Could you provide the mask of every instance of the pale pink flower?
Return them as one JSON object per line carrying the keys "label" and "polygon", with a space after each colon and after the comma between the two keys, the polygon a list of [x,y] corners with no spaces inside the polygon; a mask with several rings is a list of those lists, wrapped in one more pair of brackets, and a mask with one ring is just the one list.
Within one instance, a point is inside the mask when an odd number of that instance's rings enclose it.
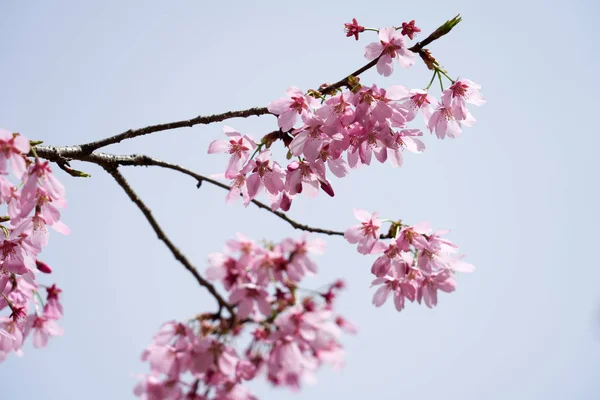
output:
{"label": "pale pink flower", "polygon": [[354,94],[350,91],[345,91],[338,95],[328,98],[325,102],[322,107],[318,109],[315,113],[324,120],[327,127],[337,128],[338,127],[345,126],[353,122],[355,115],[355,110],[353,106]]}
{"label": "pale pink flower", "polygon": [[284,132],[290,131],[293,127],[300,115],[310,112],[310,107],[318,107],[319,103],[318,100],[310,96],[306,95],[296,87],[290,87],[286,92],[286,97],[284,97],[269,103],[267,107],[270,112],[278,116],[278,124],[281,130]]}
{"label": "pale pink flower", "polygon": [[226,202],[230,203],[234,202],[237,198],[242,197],[244,206],[246,206],[250,203],[251,199],[249,195],[246,176],[240,173],[233,180],[231,184],[230,190],[226,197]]}
{"label": "pale pink flower", "polygon": [[0,317],[0,329],[7,333],[0,336],[0,352],[8,353],[13,352],[19,352],[23,344],[24,336],[20,324],[16,321],[11,318],[7,317]]}
{"label": "pale pink flower", "polygon": [[248,189],[248,195],[250,199],[254,199],[263,185],[271,195],[275,196],[284,190],[285,185],[284,183],[285,173],[283,169],[278,163],[271,160],[271,154],[269,150],[263,150],[255,159],[250,161],[240,172],[245,175],[251,173],[246,180],[246,184]]}
{"label": "pale pink flower", "polygon": [[63,314],[63,309],[62,305],[59,300],[59,296],[62,290],[57,287],[55,283],[51,286],[46,288],[47,294],[46,304],[44,307],[44,316],[48,318],[56,320],[62,318]]}
{"label": "pale pink flower", "polygon": [[389,274],[384,277],[377,278],[372,282],[371,287],[379,285],[379,287],[374,294],[372,302],[376,307],[382,306],[386,301],[391,293],[393,293],[394,299],[394,304],[397,311],[401,311],[404,307],[406,298],[407,300],[414,301],[416,293],[416,288],[410,280],[405,279],[407,271],[406,268],[406,264],[396,264],[389,270]]}
{"label": "pale pink flower", "polygon": [[255,142],[250,136],[244,135],[229,126],[225,126],[223,129],[224,133],[230,138],[227,140],[215,140],[209,145],[208,154],[221,153],[227,153],[231,155],[227,168],[225,172],[225,178],[234,179],[239,172],[242,165],[248,160],[250,151],[255,149],[257,146]]}
{"label": "pale pink flower", "polygon": [[238,318],[243,319],[248,317],[253,318],[256,316],[257,312],[259,312],[266,317],[270,316],[271,312],[271,305],[269,301],[269,297],[267,291],[263,288],[251,283],[241,285],[234,289],[230,295],[229,300],[231,304],[237,305],[237,314]]}
{"label": "pale pink flower", "polygon": [[237,364],[239,360],[233,348],[229,347],[211,338],[203,338],[196,341],[193,349],[192,364],[192,373],[204,373],[213,368],[218,368],[219,372],[227,376],[234,376]]}
{"label": "pale pink flower", "polygon": [[319,155],[321,148],[331,140],[323,131],[323,126],[324,122],[321,118],[311,114],[311,115],[304,117],[303,115],[304,126],[298,129],[294,130],[294,138],[289,145],[290,152],[295,156],[304,155],[308,161],[314,161]]}
{"label": "pale pink flower", "polygon": [[454,115],[460,120],[471,120],[469,112],[466,107],[466,103],[468,103],[479,106],[485,104],[486,101],[480,92],[481,87],[482,86],[464,78],[459,78],[447,89],[443,92],[442,97],[443,101],[445,99],[447,104],[451,104]]}
{"label": "pale pink flower", "polygon": [[325,243],[323,240],[316,238],[308,240],[306,234],[299,239],[285,239],[282,243],[282,248],[293,255],[287,266],[288,276],[295,281],[299,281],[306,275],[314,275],[317,271],[317,264],[309,257],[309,253],[320,255],[325,251]]}
{"label": "pale pink flower", "polygon": [[163,381],[158,377],[156,373],[143,376],[141,381],[136,385],[133,392],[138,397],[140,397],[144,400],[182,400],[182,392],[179,384],[179,380],[168,378]]}
{"label": "pale pink flower", "polygon": [[155,343],[151,343],[144,351],[142,354],[141,360],[149,363],[152,370],[154,371],[163,373],[171,377],[176,377],[187,369],[190,361],[189,344],[181,342],[176,345],[159,345]]}
{"label": "pale pink flower", "polygon": [[437,295],[437,291],[440,290],[447,293],[453,292],[456,288],[456,281],[453,277],[451,271],[444,271],[432,276],[424,276],[420,286],[417,291],[417,300],[420,305],[422,300],[428,308],[432,308],[437,305],[438,298]]}
{"label": "pale pink flower", "polygon": [[358,332],[358,328],[353,324],[344,318],[340,316],[336,317],[335,322],[344,332],[351,334],[357,334]]}
{"label": "pale pink flower", "polygon": [[419,153],[425,150],[425,145],[421,140],[414,138],[417,136],[422,136],[422,132],[417,129],[404,129],[398,132],[393,132],[391,135],[387,136],[386,147],[387,145],[387,155],[393,167],[401,167],[403,163],[403,149],[416,153]]}
{"label": "pale pink flower", "polygon": [[245,281],[244,265],[240,263],[235,259],[229,256],[227,256],[221,253],[211,253],[208,257],[209,265],[205,273],[208,280],[221,280],[225,289],[229,291],[232,287],[241,282]]}
{"label": "pale pink flower", "polygon": [[379,238],[381,222],[378,218],[378,214],[376,211],[372,214],[366,211],[358,209],[354,209],[354,216],[362,223],[359,225],[353,226],[347,229],[344,234],[344,237],[352,244],[358,243],[358,247],[357,249],[360,254],[369,254]]}
{"label": "pale pink flower", "polygon": [[420,247],[422,248],[427,245],[427,240],[425,236],[431,232],[431,227],[427,222],[423,222],[410,226],[404,226],[400,231],[397,237],[396,242],[399,250],[404,251],[409,251],[411,244],[418,248]]}
{"label": "pale pink flower", "polygon": [[36,348],[42,348],[46,346],[50,336],[62,336],[64,332],[63,328],[58,325],[54,319],[50,319],[46,316],[38,316],[33,314],[28,316],[24,326],[24,337],[28,336],[33,331],[33,346]]}
{"label": "pale pink flower", "polygon": [[298,161],[292,161],[287,167],[287,172],[285,186],[285,190],[291,195],[295,195],[299,193],[303,193],[309,197],[315,197],[318,195],[320,184],[319,178],[308,162],[304,161],[296,162]]}
{"label": "pale pink flower", "polygon": [[162,346],[169,344],[173,339],[182,340],[184,341],[193,339],[193,332],[189,327],[182,323],[173,320],[164,323],[159,329],[159,331],[155,334],[153,338],[153,342],[157,345]]}
{"label": "pale pink flower", "polygon": [[392,74],[393,70],[393,60],[397,59],[400,64],[406,68],[410,67],[414,62],[414,53],[408,50],[406,43],[401,33],[392,28],[382,28],[379,32],[379,37],[380,41],[369,44],[365,49],[365,58],[372,60],[380,57],[377,63],[377,71],[384,76],[388,76]]}
{"label": "pale pink flower", "polygon": [[31,270],[35,267],[35,254],[30,253],[30,249],[25,246],[23,240],[23,235],[28,235],[32,233],[33,226],[31,221],[25,221],[14,228],[9,230],[9,236],[0,235],[0,267],[10,272],[17,274],[23,274]]}
{"label": "pale pink flower", "polygon": [[30,150],[29,140],[21,135],[16,135],[5,129],[0,129],[0,173],[5,174],[7,173],[7,162],[10,162],[12,170],[15,175],[18,179],[22,179],[26,169],[26,166],[24,156],[28,154]]}
{"label": "pale pink flower", "polygon": [[38,193],[38,188],[44,189],[48,196],[55,202],[59,202],[62,204],[66,204],[65,200],[65,191],[64,187],[53,174],[48,161],[43,161],[37,158],[34,163],[29,166],[21,193],[21,198],[22,204],[31,201],[31,199],[36,197]]}
{"label": "pale pink flower", "polygon": [[439,103],[436,109],[431,116],[427,124],[430,132],[434,132],[439,139],[444,139],[446,136],[450,138],[457,138],[462,132],[461,116],[455,115],[452,105],[448,97],[443,97],[441,103]]}
{"label": "pale pink flower", "polygon": [[341,178],[349,174],[350,168],[346,162],[341,157],[342,149],[337,149],[329,144],[326,144],[320,151],[318,158],[315,161],[311,162],[311,166],[316,170],[324,171],[322,173],[324,176],[325,166],[326,162],[329,169],[336,177]]}

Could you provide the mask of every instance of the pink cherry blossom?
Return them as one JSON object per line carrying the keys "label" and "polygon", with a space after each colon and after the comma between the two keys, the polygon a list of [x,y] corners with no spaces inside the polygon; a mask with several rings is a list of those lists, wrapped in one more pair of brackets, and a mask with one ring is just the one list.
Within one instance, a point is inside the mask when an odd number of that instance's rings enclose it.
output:
{"label": "pink cherry blossom", "polygon": [[378,214],[376,211],[372,214],[366,211],[358,209],[354,209],[354,215],[362,224],[348,228],[345,232],[344,235],[347,241],[353,244],[358,243],[358,252],[361,254],[369,254],[372,250],[375,244],[379,238],[381,222],[378,218]]}
{"label": "pink cherry blossom", "polygon": [[227,140],[215,140],[209,145],[208,154],[221,153],[227,153],[231,155],[228,166],[225,172],[225,177],[231,179],[235,178],[238,173],[249,157],[249,152],[257,147],[257,146],[253,139],[247,135],[243,135],[229,126],[225,126],[223,129],[224,133],[230,138]]}
{"label": "pink cherry blossom", "polygon": [[250,173],[246,181],[248,190],[248,195],[250,199],[255,198],[263,185],[271,196],[278,196],[284,189],[285,185],[284,183],[285,173],[283,169],[278,163],[271,160],[271,152],[268,150],[264,150],[255,159],[250,161],[242,170],[242,174],[246,174]]}
{"label": "pink cherry blossom", "polygon": [[394,264],[393,267],[389,270],[389,274],[383,277],[377,278],[372,282],[371,286],[379,286],[379,287],[374,294],[372,302],[377,307],[379,307],[385,303],[391,293],[393,293],[395,308],[401,312],[405,304],[405,299],[412,301],[414,301],[416,293],[416,289],[412,282],[405,278],[406,276],[406,264]]}
{"label": "pink cherry blossom", "polygon": [[453,277],[451,272],[447,271],[443,271],[435,275],[424,277],[417,291],[417,300],[419,304],[423,301],[427,307],[432,308],[436,306],[438,301],[437,291],[440,290],[447,293],[453,292],[456,288],[456,281]]}
{"label": "pink cherry blossom", "polygon": [[278,116],[278,122],[280,129],[284,132],[290,131],[293,127],[300,115],[305,114],[310,110],[310,107],[318,107],[318,100],[310,96],[306,95],[296,87],[290,87],[286,92],[286,97],[281,98],[270,103],[267,107],[270,112]]}
{"label": "pink cherry blossom", "polygon": [[54,319],[58,319],[62,318],[64,312],[63,307],[59,300],[59,296],[62,290],[57,287],[55,283],[51,286],[46,288],[47,294],[46,304],[44,307],[44,316],[48,318]]}
{"label": "pink cherry blossom", "polygon": [[429,132],[434,132],[439,139],[444,139],[446,136],[450,138],[457,138],[462,133],[462,127],[461,120],[457,119],[461,116],[455,115],[452,105],[448,97],[443,97],[441,103],[439,103],[436,109],[431,116],[428,123]]}
{"label": "pink cherry blossom", "polygon": [[28,140],[22,135],[16,135],[5,129],[0,129],[0,173],[7,174],[7,162],[10,163],[12,171],[18,179],[21,179],[25,173],[26,167],[24,156],[28,154],[30,150],[30,145]]}
{"label": "pink cherry blossom", "polygon": [[426,125],[427,124],[433,111],[430,105],[438,102],[434,97],[430,95],[428,91],[421,89],[408,89],[400,85],[396,85],[387,89],[387,93],[388,97],[396,101],[399,101],[407,112],[398,119],[398,114],[392,116],[392,122],[397,126],[403,127],[406,122],[412,121],[415,117],[419,110],[422,112]]}
{"label": "pink cherry blossom", "polygon": [[237,314],[238,318],[255,317],[257,312],[260,312],[263,316],[268,317],[271,313],[271,305],[270,305],[267,291],[260,287],[254,284],[249,283],[240,286],[231,292],[229,299],[230,302],[238,306]]}
{"label": "pink cherry blossom", "polygon": [[46,346],[50,336],[62,336],[64,332],[63,328],[58,325],[55,320],[51,319],[46,316],[29,315],[24,326],[24,336],[28,336],[33,331],[33,346],[36,348],[42,348]]}
{"label": "pink cherry blossom", "polygon": [[393,60],[397,59],[400,64],[406,68],[410,67],[414,62],[414,53],[408,50],[404,39],[401,33],[394,28],[382,28],[379,32],[379,37],[380,41],[369,44],[365,50],[365,58],[372,60],[380,57],[377,63],[377,71],[384,76],[388,76],[392,74],[393,70]]}

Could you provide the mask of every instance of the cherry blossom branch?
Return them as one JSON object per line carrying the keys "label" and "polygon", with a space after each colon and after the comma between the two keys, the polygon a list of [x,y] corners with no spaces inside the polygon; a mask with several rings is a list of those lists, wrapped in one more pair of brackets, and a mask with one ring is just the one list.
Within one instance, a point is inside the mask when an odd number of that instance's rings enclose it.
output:
{"label": "cherry blossom branch", "polygon": [[190,119],[148,126],[143,128],[128,130],[120,134],[96,141],[83,144],[79,146],[83,152],[90,153],[98,149],[109,145],[118,143],[124,140],[134,138],[156,132],[175,129],[185,127],[191,127],[195,125],[204,124],[204,125],[222,121],[234,118],[246,118],[252,116],[261,116],[269,113],[266,107],[255,107],[249,109],[237,111],[229,111],[224,113],[205,116],[200,116]]}
{"label": "cherry blossom branch", "polygon": [[201,276],[197,270],[179,249],[175,246],[162,229],[152,214],[152,212],[135,192],[123,176],[115,165],[104,164],[103,167],[115,180],[123,189],[129,197],[137,206],[144,215],[157,235],[158,239],[164,242],[176,259],[194,276],[198,283],[209,291],[217,301],[219,305],[219,315],[222,308],[226,308],[229,312],[233,322],[235,315],[234,308],[221,296],[213,285]]}
{"label": "cherry blossom branch", "polygon": [[[451,29],[459,23],[463,19],[458,15],[452,19],[447,21],[422,41],[418,42],[407,50],[419,54],[429,69],[432,69],[432,65],[435,61],[435,60],[428,51],[423,48],[426,46],[450,32]],[[328,94],[344,86],[349,85],[352,78],[360,75],[376,65],[381,56],[376,58],[357,70],[338,81],[319,90],[320,94]]]}
{"label": "cherry blossom branch", "polygon": [[[246,118],[250,116],[258,116],[270,114],[266,107],[255,107],[250,109],[235,111],[229,111],[224,113],[205,116],[198,116],[194,118],[149,126],[137,129],[131,129],[119,134],[92,142],[86,143],[79,146],[84,152],[89,154],[96,150],[109,145],[118,143],[125,140],[161,131],[176,129],[184,127],[191,127],[201,124],[205,125],[234,118]],[[424,47],[436,40],[449,33],[451,29],[461,21],[460,15],[458,15],[440,26],[424,40],[417,43],[408,49],[412,52],[419,54],[429,69],[432,69],[436,61]],[[319,92],[324,95],[332,92],[341,87],[349,85],[353,78],[357,77],[376,65],[380,57],[378,57],[355,71],[336,82],[330,85],[323,85]]]}

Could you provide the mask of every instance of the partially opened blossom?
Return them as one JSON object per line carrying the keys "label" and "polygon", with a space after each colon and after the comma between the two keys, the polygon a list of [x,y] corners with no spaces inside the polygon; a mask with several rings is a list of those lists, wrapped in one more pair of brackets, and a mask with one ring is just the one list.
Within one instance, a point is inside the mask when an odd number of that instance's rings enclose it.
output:
{"label": "partially opened blossom", "polygon": [[377,71],[384,76],[388,76],[392,74],[393,70],[393,62],[395,58],[403,67],[408,68],[414,63],[414,54],[407,48],[406,43],[401,33],[394,28],[382,28],[379,32],[379,37],[380,41],[369,44],[365,49],[365,58],[372,60],[380,57],[377,63]]}
{"label": "partially opened blossom", "polygon": [[57,287],[55,283],[51,286],[46,288],[47,294],[46,304],[44,307],[44,316],[48,318],[54,319],[58,319],[62,318],[64,312],[62,304],[60,303],[59,296],[62,290]]}
{"label": "partially opened blossom", "polygon": [[401,34],[407,36],[412,40],[413,40],[415,35],[420,32],[422,30],[415,25],[415,20],[411,20],[410,22],[403,22],[402,25]]}
{"label": "partially opened blossom", "polygon": [[361,33],[365,31],[365,27],[364,26],[360,26],[357,21],[356,18],[353,18],[351,23],[346,23],[344,24],[344,28],[346,33],[346,37],[350,37],[354,36],[357,41],[359,38],[359,33]]}
{"label": "partially opened blossom", "polygon": [[376,211],[372,214],[366,211],[358,209],[354,209],[354,216],[362,223],[359,225],[353,226],[347,229],[344,233],[344,237],[352,244],[358,243],[358,252],[361,254],[369,254],[372,250],[375,244],[379,238],[381,222],[378,218],[378,214]]}

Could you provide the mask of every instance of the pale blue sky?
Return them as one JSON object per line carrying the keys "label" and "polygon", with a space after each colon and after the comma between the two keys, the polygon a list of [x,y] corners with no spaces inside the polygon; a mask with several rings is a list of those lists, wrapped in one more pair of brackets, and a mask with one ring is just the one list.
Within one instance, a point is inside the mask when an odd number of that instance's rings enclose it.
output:
{"label": "pale blue sky", "polygon": [[[354,17],[367,26],[386,27],[414,18],[426,34],[459,11],[465,20],[448,36],[429,47],[451,74],[467,77],[481,84],[489,103],[473,112],[479,122],[456,141],[439,141],[427,134],[425,154],[407,156],[402,169],[379,164],[334,181],[336,198],[303,199],[296,201],[290,215],[309,224],[341,230],[353,223],[352,207],[360,207],[409,222],[430,221],[434,227],[452,229],[451,236],[477,268],[474,274],[460,276],[458,292],[441,296],[438,308],[430,310],[412,303],[400,314],[390,304],[378,310],[371,306],[370,262],[340,238],[327,238],[328,252],[319,260],[321,273],[313,286],[343,276],[350,289],[340,300],[341,310],[361,328],[359,336],[347,338],[347,366],[340,373],[322,369],[318,384],[297,394],[256,384],[254,392],[264,399],[399,398],[480,400],[485,399],[597,399],[600,392],[600,273],[597,260],[598,200],[596,155],[600,144],[597,128],[598,8],[594,1],[450,1],[410,2],[384,1],[223,2],[219,1],[5,1],[0,4],[3,32],[0,40],[2,95],[0,102],[0,126],[55,145],[82,143],[145,125],[267,104],[292,84],[304,89],[335,80],[364,63],[363,48],[373,37],[356,42],[343,36],[342,24]],[[170,318],[182,319],[214,308],[213,301],[172,257],[122,191],[99,167],[73,165],[94,175],[91,179],[76,179],[57,172],[67,189],[69,206],[63,217],[74,233],[69,237],[53,236],[42,257],[56,270],[52,277],[64,290],[65,334],[40,351],[27,346],[24,359],[12,356],[0,366],[1,399],[132,399],[133,373],[146,371],[138,357],[159,325]],[[124,172],[181,249],[203,270],[207,254],[216,251],[238,231],[257,239],[279,239],[297,232],[262,210],[224,205],[224,191],[205,185],[198,191],[191,180],[168,171],[141,169]],[[206,174],[221,172],[226,158],[206,155],[207,143],[221,135],[222,124],[160,133],[109,148],[116,153],[144,153],[182,164]],[[431,76],[422,64],[384,79],[371,70],[362,80],[384,86],[424,87]],[[272,129],[275,120],[268,116],[227,122],[235,128],[258,137]]]}

